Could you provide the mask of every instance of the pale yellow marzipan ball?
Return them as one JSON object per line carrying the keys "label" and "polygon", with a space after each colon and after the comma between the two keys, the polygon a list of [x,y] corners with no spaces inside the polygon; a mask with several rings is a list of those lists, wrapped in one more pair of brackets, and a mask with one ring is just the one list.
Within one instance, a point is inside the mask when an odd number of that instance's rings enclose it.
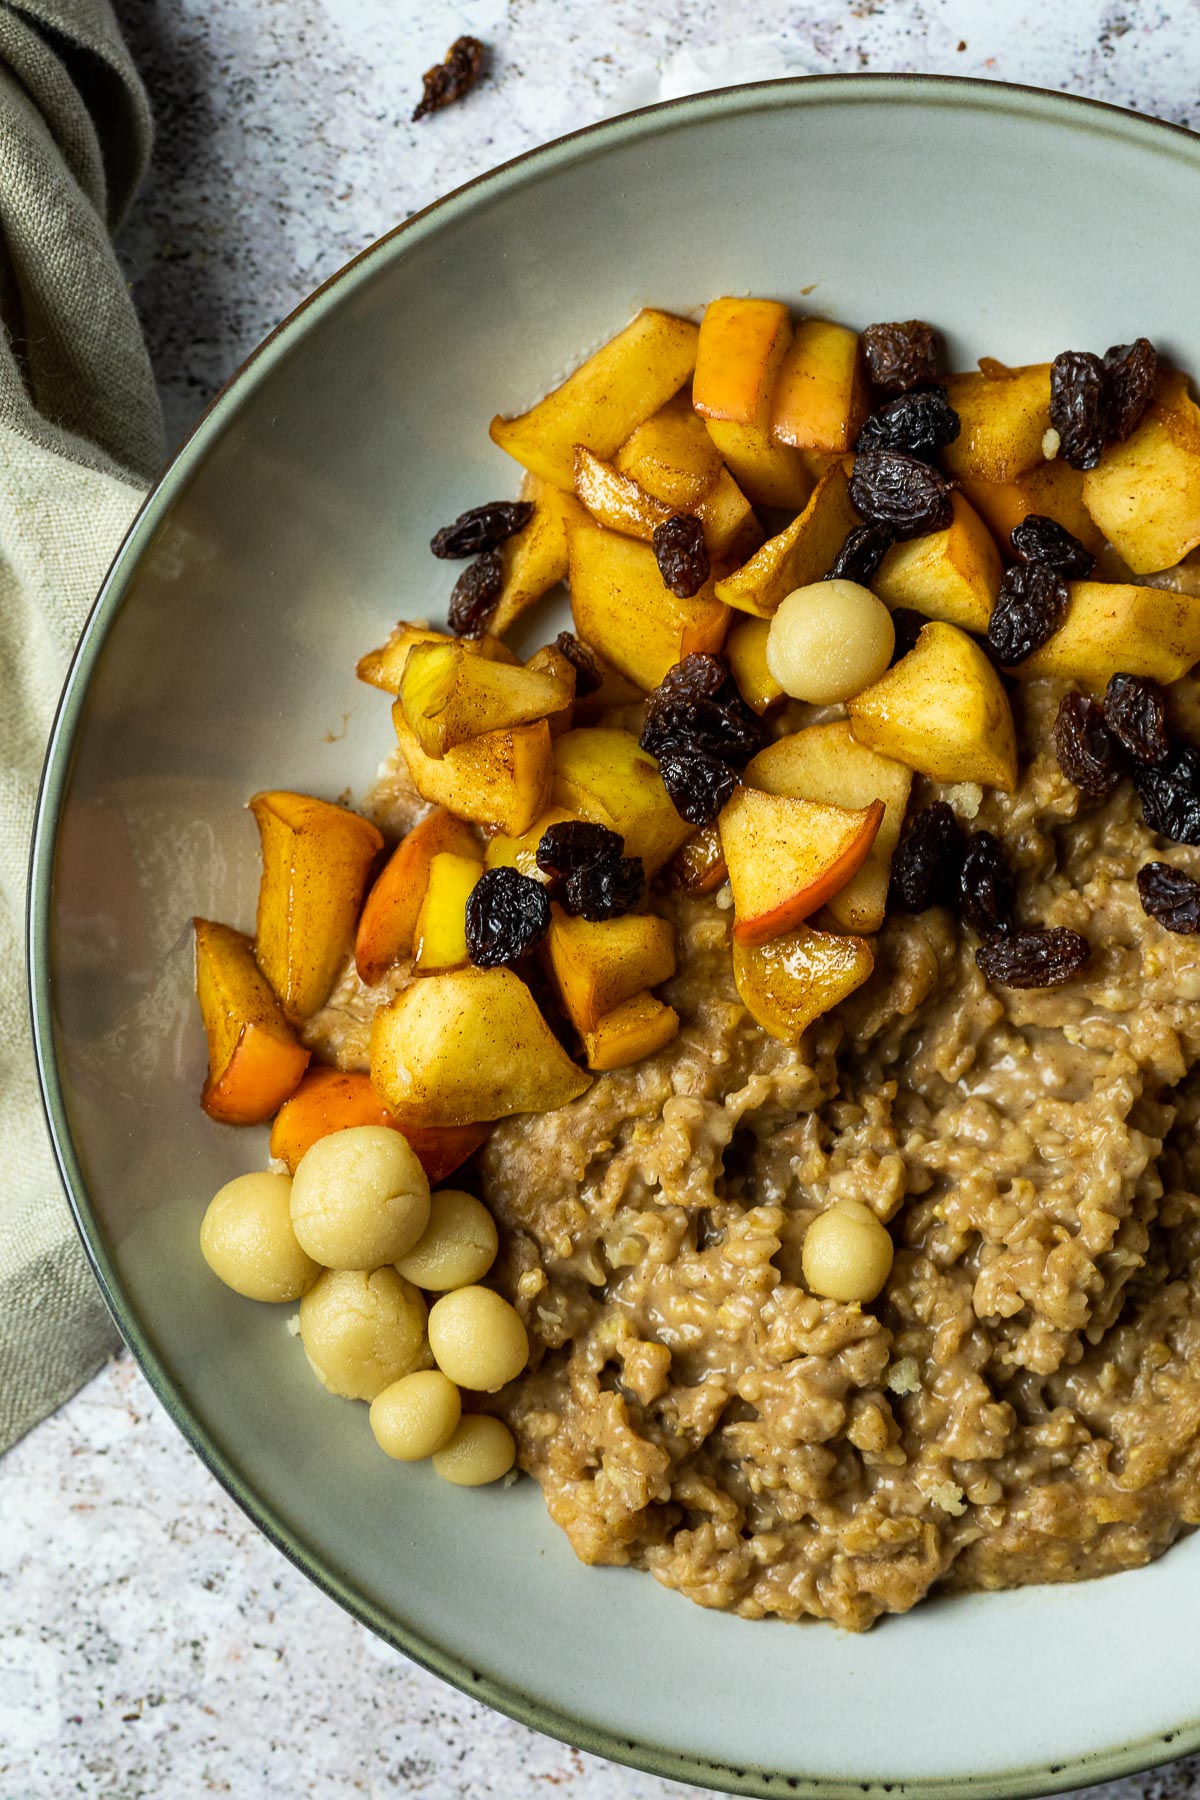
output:
{"label": "pale yellow marzipan ball", "polygon": [[433,1466],[438,1475],[455,1485],[474,1486],[490,1483],[506,1475],[513,1466],[516,1456],[516,1446],[512,1434],[502,1421],[487,1415],[468,1415],[462,1419],[446,1446],[432,1456]]}
{"label": "pale yellow marzipan ball", "polygon": [[370,1269],[395,1262],[412,1248],[427,1227],[430,1205],[429,1185],[418,1157],[402,1134],[388,1127],[367,1125],[348,1128],[316,1140],[301,1159],[294,1173],[291,1201],[293,1226],[301,1245],[325,1267],[339,1269]]}
{"label": "pale yellow marzipan ball", "polygon": [[869,1207],[858,1201],[840,1201],[815,1218],[807,1228],[802,1247],[802,1268],[807,1287],[815,1294],[842,1302],[871,1302],[881,1291],[891,1270],[895,1250],[889,1233]]}
{"label": "pale yellow marzipan ball", "polygon": [[442,1292],[480,1281],[492,1265],[498,1250],[498,1234],[493,1218],[481,1201],[464,1191],[449,1189],[432,1194],[428,1224],[418,1243],[396,1264],[402,1274],[424,1290]]}
{"label": "pale yellow marzipan ball", "polygon": [[406,1375],[383,1390],[370,1405],[370,1425],[380,1447],[392,1458],[405,1461],[423,1460],[443,1448],[454,1433],[461,1415],[461,1402],[458,1388],[440,1370],[425,1370]]}
{"label": "pale yellow marzipan ball", "polygon": [[429,1343],[438,1367],[458,1385],[472,1390],[494,1392],[513,1379],[526,1367],[529,1351],[526,1329],[515,1309],[497,1293],[481,1286],[467,1286],[442,1295],[434,1304],[428,1318]]}
{"label": "pale yellow marzipan ball", "polygon": [[208,1266],[225,1284],[243,1296],[260,1301],[287,1302],[300,1298],[314,1284],[322,1270],[296,1239],[290,1212],[291,1178],[285,1174],[257,1172],[238,1177],[221,1188],[207,1207],[201,1227],[200,1247]]}
{"label": "pale yellow marzipan ball", "polygon": [[788,695],[813,704],[828,704],[850,700],[880,679],[888,668],[895,644],[894,626],[888,608],[865,587],[844,579],[820,581],[794,590],[782,601],[770,624],[766,646],[767,669]]}
{"label": "pale yellow marzipan ball", "polygon": [[326,1270],[302,1300],[299,1315],[301,1341],[317,1376],[330,1392],[350,1398],[370,1401],[401,1376],[429,1365],[425,1303],[417,1290],[389,1266],[372,1271]]}

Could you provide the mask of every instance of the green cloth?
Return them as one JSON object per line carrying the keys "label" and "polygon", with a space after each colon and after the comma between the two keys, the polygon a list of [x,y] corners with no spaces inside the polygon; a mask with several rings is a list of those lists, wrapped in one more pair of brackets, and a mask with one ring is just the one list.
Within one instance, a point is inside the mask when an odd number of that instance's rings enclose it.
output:
{"label": "green cloth", "polygon": [[107,0],[0,0],[0,1452],[69,1396],[117,1343],[72,1223],[51,1152],[37,1091],[27,1008],[23,942],[28,850],[43,752],[69,658],[98,587],[162,455],[161,418],[148,356],[111,240],[147,162],[151,132],[148,105]]}

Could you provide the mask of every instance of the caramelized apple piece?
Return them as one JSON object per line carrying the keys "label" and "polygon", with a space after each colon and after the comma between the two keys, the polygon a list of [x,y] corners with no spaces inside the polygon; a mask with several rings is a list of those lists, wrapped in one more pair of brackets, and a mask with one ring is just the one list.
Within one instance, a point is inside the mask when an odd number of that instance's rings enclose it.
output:
{"label": "caramelized apple piece", "polygon": [[651,540],[656,527],[671,517],[674,509],[648,494],[631,475],[619,471],[615,465],[596,456],[582,445],[576,445],[574,465],[575,490],[579,501],[596,522],[612,530],[647,541]]}
{"label": "caramelized apple piece", "polygon": [[915,647],[877,683],[850,701],[848,709],[853,736],[860,743],[942,782],[978,782],[1012,793],[1017,781],[1017,747],[1011,707],[998,675],[979,645],[955,626],[934,621],[922,629]]}
{"label": "caramelized apple piece", "polygon": [[395,628],[384,645],[368,653],[358,661],[356,672],[359,680],[398,696],[410,649],[419,644],[461,645],[466,654],[515,665],[519,660],[498,637],[487,635],[473,639],[459,639],[427,627],[410,624],[402,621]]}
{"label": "caramelized apple piece", "polygon": [[585,1090],[590,1080],[570,1059],[544,1021],[527,986],[510,970],[467,968],[418,980],[377,1011],[371,1028],[371,1082],[400,1119],[407,1135],[410,1125],[449,1127],[488,1121],[523,1112],[542,1112],[567,1103]]}
{"label": "caramelized apple piece", "polygon": [[894,544],[885,556],[869,586],[890,607],[908,607],[968,630],[985,633],[998,595],[1003,574],[1000,557],[989,529],[959,492],[952,495],[953,514],[949,528]]}
{"label": "caramelized apple piece", "polygon": [[1155,397],[1140,424],[1125,442],[1107,446],[1097,467],[1083,477],[1083,495],[1088,513],[1135,574],[1143,574],[1172,567],[1200,542],[1200,410],[1188,395],[1186,380],[1175,370],[1160,371]]}
{"label": "caramelized apple piece", "polygon": [[766,644],[771,622],[767,618],[747,617],[739,620],[733,627],[726,642],[725,651],[732,675],[743,697],[754,710],[761,714],[784,695],[784,691],[769,670],[766,658]]}
{"label": "caramelized apple piece", "polygon": [[1094,555],[1099,552],[1106,540],[1084,507],[1084,474],[1058,457],[1006,482],[994,482],[966,477],[961,480],[961,493],[987,523],[1004,556],[1011,557],[1011,531],[1031,513],[1051,518],[1072,532]]}
{"label": "caramelized apple piece", "polygon": [[860,938],[839,934],[825,934],[803,925],[799,930],[758,946],[733,942],[734,977],[741,998],[760,1027],[782,1043],[798,1044],[808,1026],[863,984],[873,971],[874,957],[870,944]]}
{"label": "caramelized apple piece", "polygon": [[463,817],[519,836],[548,804],[553,770],[551,735],[546,720],[480,736],[451,749],[440,759],[427,757],[407,723],[399,701],[395,703],[392,714],[396,736],[414,786],[421,796]]}
{"label": "caramelized apple piece", "polygon": [[769,540],[739,569],[715,582],[714,596],[728,605],[761,618],[771,618],[784,598],[795,589],[819,581],[828,574],[850,530],[861,521],[850,502],[848,476],[840,459],[821,480],[803,512],[785,530]]}
{"label": "caramelized apple piece", "polygon": [[734,938],[741,943],[762,943],[794,928],[841,889],[862,866],[878,832],[885,810],[881,800],[855,810],[740,787],[721,813],[718,823],[734,901]]}
{"label": "caramelized apple piece", "polygon": [[806,319],[799,325],[777,375],[772,398],[771,431],[776,442],[821,455],[837,455],[852,449],[869,410],[869,397],[857,333],[844,326],[823,319]]}
{"label": "caramelized apple piece", "polygon": [[589,520],[570,529],[570,597],[576,632],[618,670],[646,691],[658,685],[670,668],[692,650],[719,651],[724,641],[730,620],[729,609],[714,597],[715,572],[693,598],[678,598],[665,585],[651,546],[606,529]]}
{"label": "caramelized apple piece", "polygon": [[991,361],[983,369],[948,377],[945,383],[950,406],[960,415],[960,436],[943,451],[945,466],[954,477],[1009,483],[1046,461],[1042,442],[1050,428],[1050,363],[1012,368]]}
{"label": "caramelized apple piece", "polygon": [[[401,1130],[401,1124],[375,1091],[367,1074],[323,1066],[310,1068],[293,1095],[282,1106],[273,1122],[269,1147],[271,1156],[284,1162],[291,1174],[312,1143],[331,1133],[361,1125],[377,1125]],[[403,1132],[416,1152],[431,1185],[443,1181],[467,1160],[485,1140],[488,1132],[483,1127],[472,1125],[463,1127],[425,1128],[410,1127]]]}
{"label": "caramelized apple piece", "polygon": [[1080,581],[1067,583],[1071,602],[1065,620],[1048,642],[1018,667],[1021,678],[1059,677],[1101,692],[1114,673],[1149,676],[1169,686],[1200,661],[1200,597],[1141,585]]}
{"label": "caramelized apple piece", "polygon": [[754,758],[744,774],[747,785],[770,792],[855,810],[876,801],[883,801],[885,811],[875,839],[861,868],[827,903],[827,911],[842,931],[875,933],[883,924],[893,855],[901,831],[912,782],[912,769],[856,742],[846,719],[810,727],[774,741]]}
{"label": "caramelized apple piece", "polygon": [[551,806],[520,836],[497,833],[488,840],[485,848],[484,867],[513,866],[522,874],[548,885],[553,878],[539,868],[536,859],[537,848],[546,830],[553,824],[571,821],[579,816],[560,806]]}
{"label": "caramelized apple piece", "polygon": [[566,381],[526,413],[514,419],[494,418],[490,427],[493,441],[536,475],[566,490],[573,488],[574,446],[579,443],[608,459],[636,426],[655,412],[686,383],[695,365],[698,330],[692,322],[654,309],[645,309],[623,330],[586,360]]}
{"label": "caramelized apple piece", "polygon": [[573,816],[606,825],[623,835],[626,856],[642,858],[648,877],[658,870],[693,830],[677,813],[664,788],[655,759],[641,747],[629,731],[587,727],[564,734],[554,745],[553,802]]}
{"label": "caramelized apple piece", "polygon": [[367,820],[345,808],[311,797],[282,790],[256,794],[248,804],[260,831],[262,869],[257,912],[255,950],[258,962],[293,1022],[307,1018],[324,1003],[351,948],[371,870],[384,843],[381,834]]}
{"label": "caramelized apple piece", "polygon": [[792,340],[792,324],[786,307],[776,301],[726,296],[710,302],[702,319],[693,388],[693,404],[743,493],[754,504],[798,509],[805,504],[813,486],[798,452],[771,439],[771,403],[776,377]]}
{"label": "caramelized apple piece", "polygon": [[644,490],[676,511],[695,511],[705,498],[712,495],[724,475],[728,474],[720,454],[686,393],[679,393],[633,431],[617,452],[616,466],[620,472],[630,475]]}
{"label": "caramelized apple piece", "polygon": [[529,671],[549,677],[554,683],[559,697],[554,709],[546,715],[552,738],[571,728],[574,719],[577,672],[573,664],[554,644],[540,647],[527,659],[524,666]]}
{"label": "caramelized apple piece", "polygon": [[299,1084],[311,1053],[297,1042],[277,997],[257,966],[250,937],[225,925],[197,918],[194,922],[196,961],[196,992],[208,1044],[209,1072],[200,1100],[206,1113],[223,1123],[245,1125],[268,1120]]}
{"label": "caramelized apple piece", "polygon": [[470,827],[442,808],[437,808],[417,824],[397,846],[371,888],[361,914],[355,944],[355,961],[360,978],[372,986],[398,961],[411,955],[420,911],[427,885],[432,858],[443,851],[466,857],[477,857],[476,839]]}
{"label": "caramelized apple piece", "polygon": [[718,827],[715,823],[696,831],[684,842],[671,859],[669,872],[675,885],[686,892],[696,894],[710,892],[721,886],[727,880],[727,870]]}
{"label": "caramelized apple piece", "polygon": [[432,858],[426,891],[417,920],[413,945],[414,967],[424,975],[464,965],[468,962],[466,931],[466,904],[483,871],[483,865],[477,856],[462,856],[443,851]]}
{"label": "caramelized apple piece", "polygon": [[574,496],[526,471],[521,484],[521,498],[533,503],[534,511],[525,527],[502,544],[503,582],[490,622],[491,633],[500,638],[558,583],[566,579],[568,563],[567,525],[580,511]]}
{"label": "caramelized apple piece", "polygon": [[573,679],[568,686],[551,674],[468,655],[460,642],[445,644],[417,644],[410,650],[401,683],[399,698],[405,718],[425,755],[441,760],[450,749],[488,734],[532,723],[570,706],[573,695]]}
{"label": "caramelized apple piece", "polygon": [[588,1068],[597,1071],[607,1071],[635,1063],[665,1047],[678,1034],[679,1018],[673,1009],[649,993],[641,993],[630,998],[598,1020],[593,1028],[582,1033]]}
{"label": "caramelized apple piece", "polygon": [[547,941],[549,963],[564,1010],[581,1034],[591,1030],[603,1014],[609,1013],[644,988],[654,987],[673,976],[676,966],[674,927],[665,919],[653,914],[632,914],[602,922],[590,922],[567,914],[555,905]]}

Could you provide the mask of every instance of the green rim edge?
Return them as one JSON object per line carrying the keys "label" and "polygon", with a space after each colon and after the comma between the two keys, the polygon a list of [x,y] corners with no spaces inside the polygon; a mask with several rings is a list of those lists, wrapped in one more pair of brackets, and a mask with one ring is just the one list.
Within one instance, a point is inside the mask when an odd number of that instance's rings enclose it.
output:
{"label": "green rim edge", "polygon": [[899,1781],[822,1777],[725,1764],[656,1744],[628,1739],[551,1707],[504,1679],[481,1672],[393,1618],[313,1552],[252,1489],[238,1468],[194,1417],[164,1358],[144,1332],[120,1284],[89,1197],[70,1127],[56,1060],[49,944],[54,860],[61,807],[72,766],[75,731],[99,652],[124,600],[128,578],[167,511],[256,383],[310,328],[394,256],[482,201],[613,144],[657,136],[719,112],[748,114],[800,105],[873,103],[885,91],[893,103],[963,107],[1037,118],[1123,140],[1200,167],[1200,135],[1177,125],[1095,100],[1032,87],[956,77],[875,74],[812,76],[738,86],[661,104],[582,128],[499,165],[416,213],[349,262],[282,321],[218,393],[151,489],[112,561],[77,646],[52,728],[38,798],[30,865],[27,945],[31,1012],[38,1078],[53,1147],[77,1229],[112,1317],[154,1392],[201,1461],[271,1543],[352,1616],[422,1667],[513,1719],[570,1745],[659,1776],[768,1800],[781,1795],[824,1800],[918,1794],[948,1800],[1025,1800],[1132,1774],[1200,1749],[1200,1716],[1168,1731],[1056,1763],[1042,1762],[995,1774]]}

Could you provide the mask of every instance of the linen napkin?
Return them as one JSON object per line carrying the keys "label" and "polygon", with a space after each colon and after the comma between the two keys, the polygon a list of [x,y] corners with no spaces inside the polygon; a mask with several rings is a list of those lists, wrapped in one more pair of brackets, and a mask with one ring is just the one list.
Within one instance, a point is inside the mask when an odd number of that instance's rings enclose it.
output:
{"label": "linen napkin", "polygon": [[43,752],[68,661],[104,573],[162,455],[162,423],[149,361],[111,239],[146,165],[151,135],[148,105],[107,0],[0,0],[0,1452],[69,1396],[117,1342],[76,1235],[52,1157],[37,1091],[27,1011],[23,927],[29,843]]}

